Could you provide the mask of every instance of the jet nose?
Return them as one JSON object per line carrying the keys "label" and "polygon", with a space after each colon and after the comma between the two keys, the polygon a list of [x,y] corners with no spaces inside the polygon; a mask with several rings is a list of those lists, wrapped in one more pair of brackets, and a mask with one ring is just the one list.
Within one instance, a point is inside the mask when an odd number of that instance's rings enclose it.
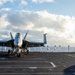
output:
{"label": "jet nose", "polygon": [[21,47],[22,43],[22,38],[20,37],[16,37],[18,38],[15,38],[14,44],[19,47]]}

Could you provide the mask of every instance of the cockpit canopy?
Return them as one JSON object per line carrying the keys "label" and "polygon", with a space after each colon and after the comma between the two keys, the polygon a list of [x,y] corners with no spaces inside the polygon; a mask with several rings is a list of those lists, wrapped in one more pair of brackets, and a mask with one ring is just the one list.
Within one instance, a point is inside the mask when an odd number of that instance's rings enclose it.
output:
{"label": "cockpit canopy", "polygon": [[18,36],[20,36],[20,33],[15,34]]}
{"label": "cockpit canopy", "polygon": [[22,35],[20,33],[16,33],[16,37],[20,37]]}

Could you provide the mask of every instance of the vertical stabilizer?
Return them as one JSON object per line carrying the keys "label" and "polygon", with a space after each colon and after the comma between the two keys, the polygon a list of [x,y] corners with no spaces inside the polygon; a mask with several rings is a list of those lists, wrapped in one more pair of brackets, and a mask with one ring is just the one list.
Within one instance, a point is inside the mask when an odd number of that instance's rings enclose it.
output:
{"label": "vertical stabilizer", "polygon": [[13,39],[12,33],[10,32],[11,39]]}
{"label": "vertical stabilizer", "polygon": [[25,41],[27,35],[29,31],[30,30],[28,30],[25,35],[24,38]]}
{"label": "vertical stabilizer", "polygon": [[47,44],[47,40],[46,37],[47,33],[45,33],[44,36],[44,44]]}

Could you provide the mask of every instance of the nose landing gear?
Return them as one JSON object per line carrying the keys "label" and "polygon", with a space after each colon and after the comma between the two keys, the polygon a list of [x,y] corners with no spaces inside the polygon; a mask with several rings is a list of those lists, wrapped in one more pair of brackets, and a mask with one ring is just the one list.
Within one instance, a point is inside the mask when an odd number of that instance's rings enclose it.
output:
{"label": "nose landing gear", "polygon": [[22,55],[19,53],[18,52],[17,57],[20,57]]}
{"label": "nose landing gear", "polygon": [[19,52],[18,54],[14,54],[15,57],[21,57],[21,54]]}

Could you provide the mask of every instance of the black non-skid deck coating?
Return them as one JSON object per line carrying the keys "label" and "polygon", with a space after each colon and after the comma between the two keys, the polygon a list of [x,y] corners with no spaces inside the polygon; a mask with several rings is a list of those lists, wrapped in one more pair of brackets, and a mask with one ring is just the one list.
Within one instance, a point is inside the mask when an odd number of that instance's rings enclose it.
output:
{"label": "black non-skid deck coating", "polygon": [[48,53],[44,52],[43,53],[39,52],[32,52],[28,55],[24,55],[24,53],[20,58],[12,56],[9,57],[8,55],[4,54],[5,55],[0,55],[0,75],[75,75],[75,53],[50,53],[46,52]]}

